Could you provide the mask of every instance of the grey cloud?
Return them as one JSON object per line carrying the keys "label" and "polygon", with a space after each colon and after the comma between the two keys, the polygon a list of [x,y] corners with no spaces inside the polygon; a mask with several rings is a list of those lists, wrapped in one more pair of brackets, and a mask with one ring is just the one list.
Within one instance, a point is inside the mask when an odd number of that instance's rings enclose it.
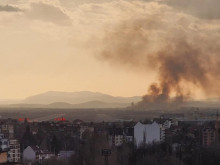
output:
{"label": "grey cloud", "polygon": [[58,24],[65,25],[69,23],[70,23],[70,19],[68,15],[58,7],[43,3],[32,3],[31,5],[31,9],[26,11],[27,18],[28,17],[32,19],[41,20],[47,22],[52,22]]}
{"label": "grey cloud", "polygon": [[219,11],[220,1],[218,0],[163,0],[165,1],[161,1],[161,2],[173,7],[181,11],[195,16],[200,18],[207,19],[220,19],[220,9]]}
{"label": "grey cloud", "polygon": [[20,8],[9,5],[0,5],[0,12],[17,12],[22,11]]}

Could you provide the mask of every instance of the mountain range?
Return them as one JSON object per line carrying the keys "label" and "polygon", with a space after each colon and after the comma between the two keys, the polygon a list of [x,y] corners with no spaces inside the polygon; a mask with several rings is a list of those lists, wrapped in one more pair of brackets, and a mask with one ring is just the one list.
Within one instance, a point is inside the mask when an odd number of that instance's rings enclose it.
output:
{"label": "mountain range", "polygon": [[[53,91],[49,91],[47,92],[31,96],[26,98],[22,100],[0,100],[0,107],[24,108],[57,108],[74,109],[105,108],[123,108],[128,107],[133,103],[141,102],[142,98],[141,96],[125,97],[118,97],[96,92],[85,91],[75,92],[67,92]],[[220,99],[218,98],[213,98],[215,99],[195,100],[189,100],[184,102],[181,106],[186,107],[220,107]]]}
{"label": "mountain range", "polygon": [[136,103],[140,101],[141,101],[141,96],[127,97],[117,97],[106,94],[95,92],[86,91],[74,92],[65,92],[53,91],[50,91],[36,95],[31,96],[26,98],[22,100],[12,101],[8,100],[0,101],[0,104],[4,104],[4,106],[16,107],[45,108],[121,108],[126,107],[131,105],[131,103]]}

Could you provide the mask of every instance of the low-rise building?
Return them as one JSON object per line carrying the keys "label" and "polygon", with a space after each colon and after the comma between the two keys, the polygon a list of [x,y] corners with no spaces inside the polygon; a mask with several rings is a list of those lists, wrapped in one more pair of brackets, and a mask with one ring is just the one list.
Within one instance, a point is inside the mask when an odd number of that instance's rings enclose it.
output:
{"label": "low-rise building", "polygon": [[112,128],[114,129],[110,130],[109,135],[109,140],[110,146],[120,146],[124,143],[125,139],[124,133],[122,128]]}
{"label": "low-rise building", "polygon": [[75,151],[60,151],[58,154],[58,158],[61,159],[67,159],[71,157],[71,156],[75,154]]}
{"label": "low-rise building", "polygon": [[134,128],[132,127],[127,127],[124,129],[125,141],[128,142],[133,142],[134,140]]}
{"label": "low-rise building", "polygon": [[55,156],[55,154],[50,152],[46,150],[42,150],[37,146],[28,146],[25,150],[24,148],[23,155],[23,163],[28,164],[37,163],[41,164],[45,159],[48,159]]}

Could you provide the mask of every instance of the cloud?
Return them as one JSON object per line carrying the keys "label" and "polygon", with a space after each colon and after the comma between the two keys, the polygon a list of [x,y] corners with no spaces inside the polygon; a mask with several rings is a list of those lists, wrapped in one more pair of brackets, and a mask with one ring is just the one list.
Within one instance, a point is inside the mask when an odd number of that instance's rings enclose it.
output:
{"label": "cloud", "polygon": [[219,11],[220,1],[218,0],[162,0],[161,2],[168,5],[173,7],[183,12],[191,14],[200,18],[207,19],[220,19],[220,9]]}
{"label": "cloud", "polygon": [[61,7],[52,5],[53,4],[41,3],[43,2],[40,2],[36,3],[31,3],[30,8],[30,9],[25,12],[26,16],[31,19],[44,21],[47,22],[51,22],[57,24],[64,25],[69,24],[71,20],[67,14]]}
{"label": "cloud", "polygon": [[17,12],[22,11],[20,8],[9,5],[0,5],[0,12]]}

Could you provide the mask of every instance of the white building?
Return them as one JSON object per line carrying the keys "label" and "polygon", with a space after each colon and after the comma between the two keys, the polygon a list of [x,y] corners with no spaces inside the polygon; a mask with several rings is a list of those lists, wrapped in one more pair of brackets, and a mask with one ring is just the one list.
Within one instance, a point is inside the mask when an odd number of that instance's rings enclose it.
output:
{"label": "white building", "polygon": [[23,155],[23,161],[24,163],[28,163],[30,164],[36,162],[40,164],[41,164],[43,160],[48,159],[54,156],[55,156],[55,154],[44,150],[42,150],[38,147],[32,146],[28,146],[25,150],[24,148]]}
{"label": "white building", "polygon": [[23,155],[23,162],[28,163],[32,163],[36,161],[36,150],[32,149],[32,147],[28,146],[25,150],[24,148]]}
{"label": "white building", "polygon": [[139,122],[134,126],[134,141],[137,146],[138,147],[139,147],[143,144],[149,144],[155,142],[160,142],[161,140],[161,127],[158,123],[154,122],[151,124],[143,124]]}

